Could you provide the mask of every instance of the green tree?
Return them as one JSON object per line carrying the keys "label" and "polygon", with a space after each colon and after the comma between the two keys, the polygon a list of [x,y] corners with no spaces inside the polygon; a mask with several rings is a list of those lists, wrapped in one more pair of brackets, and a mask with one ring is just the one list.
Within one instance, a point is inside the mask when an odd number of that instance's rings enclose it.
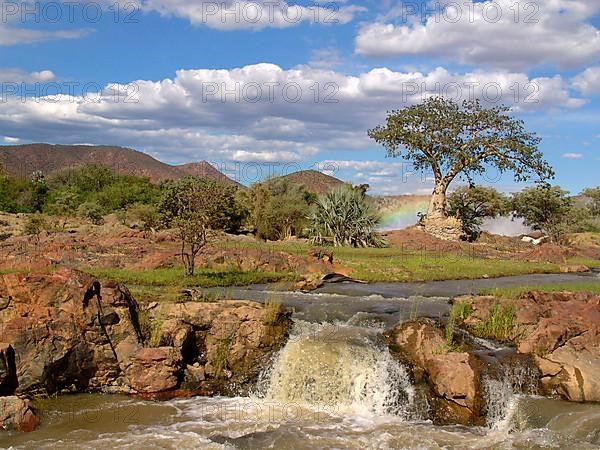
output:
{"label": "green tree", "polygon": [[319,197],[310,216],[311,226],[309,233],[313,244],[320,245],[330,241],[335,246],[370,247],[379,247],[385,245],[383,239],[376,233],[375,229],[380,222],[381,218],[375,207],[362,191],[344,186]]}
{"label": "green tree", "polygon": [[516,216],[522,218],[526,225],[546,233],[554,243],[565,243],[566,234],[577,230],[586,219],[584,210],[574,206],[573,199],[569,196],[567,191],[562,190],[559,186],[553,186],[544,183],[534,187],[527,188],[512,195],[511,206]]}
{"label": "green tree", "polygon": [[465,186],[457,189],[449,195],[448,200],[449,214],[461,219],[463,230],[468,240],[473,241],[477,239],[481,232],[480,228],[485,218],[494,218],[505,213],[507,208],[507,201],[506,197],[493,188],[480,186]]}
{"label": "green tree", "polygon": [[65,228],[68,218],[73,216],[76,214],[79,203],[77,194],[69,190],[58,191],[52,203],[51,210],[54,214],[62,218],[63,219],[62,226],[63,230]]}
{"label": "green tree", "polygon": [[279,240],[288,238],[294,235],[301,235],[308,224],[308,216],[310,212],[310,206],[315,198],[301,186],[291,184],[284,180],[275,179],[252,185],[246,192],[240,192],[240,198],[247,206],[250,225],[259,239]]}
{"label": "green tree", "polygon": [[587,198],[586,206],[592,216],[596,217],[600,217],[600,187],[591,188],[585,189],[581,194]]}
{"label": "green tree", "polygon": [[81,204],[77,209],[77,212],[79,216],[87,220],[91,223],[95,225],[102,225],[104,222],[104,210],[97,202],[93,201],[89,201]]}
{"label": "green tree", "polygon": [[195,269],[195,261],[199,252],[214,236],[219,230],[223,230],[227,222],[226,211],[230,209],[234,201],[234,194],[229,186],[211,180],[190,176],[165,185],[158,209],[166,226],[176,229],[181,243],[181,248],[180,252],[186,275],[193,276]]}
{"label": "green tree", "polygon": [[534,174],[543,180],[554,176],[552,169],[544,160],[541,152],[537,149],[540,139],[524,129],[523,122],[508,115],[509,107],[497,106],[489,109],[482,106],[479,101],[465,101],[461,106],[452,100],[433,96],[422,103],[388,113],[385,124],[369,130],[368,135],[387,150],[387,156],[400,157],[411,162],[416,170],[430,169],[433,173],[435,184],[427,214],[428,218],[447,218],[446,194],[450,184],[456,177],[461,176],[469,180],[475,175],[484,173],[489,167],[496,167],[500,172],[511,171],[517,181],[526,181]]}

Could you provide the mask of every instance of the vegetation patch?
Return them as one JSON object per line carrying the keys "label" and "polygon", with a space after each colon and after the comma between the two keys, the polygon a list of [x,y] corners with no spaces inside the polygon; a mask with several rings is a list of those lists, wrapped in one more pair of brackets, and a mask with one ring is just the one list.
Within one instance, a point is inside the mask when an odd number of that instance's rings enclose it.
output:
{"label": "vegetation patch", "polygon": [[479,290],[479,295],[490,295],[501,298],[514,299],[519,299],[525,294],[532,291],[551,292],[559,292],[563,291],[578,292],[589,292],[597,294],[600,294],[600,282],[596,281],[591,281],[581,282],[574,282],[530,285],[523,285],[510,287],[494,288],[488,288]]}
{"label": "vegetation patch", "polygon": [[509,340],[514,325],[515,311],[515,307],[512,305],[500,305],[499,303],[495,303],[490,309],[486,318],[475,326],[473,331],[479,336],[485,338],[505,342]]}

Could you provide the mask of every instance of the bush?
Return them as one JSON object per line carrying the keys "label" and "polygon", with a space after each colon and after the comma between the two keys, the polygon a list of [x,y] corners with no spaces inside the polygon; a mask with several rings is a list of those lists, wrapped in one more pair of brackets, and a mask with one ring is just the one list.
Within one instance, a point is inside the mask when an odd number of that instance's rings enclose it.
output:
{"label": "bush", "polygon": [[380,247],[386,244],[384,240],[374,231],[380,222],[381,218],[373,204],[367,198],[363,192],[345,186],[334,190],[325,195],[318,198],[310,218],[312,224],[309,232],[312,244],[321,245],[330,241],[335,246],[370,247]]}
{"label": "bush", "polygon": [[102,225],[104,222],[103,214],[104,212],[102,207],[98,203],[94,202],[87,202],[80,205],[77,210],[78,215],[82,218],[86,219],[91,223],[95,225]]}
{"label": "bush", "polygon": [[567,233],[575,231],[586,221],[587,214],[584,209],[575,207],[572,198],[568,196],[568,192],[564,191],[558,186],[543,184],[532,188],[527,188],[520,192],[513,194],[511,205],[516,217],[521,217],[526,225],[548,234],[553,242],[560,244],[564,243]]}
{"label": "bush", "polygon": [[308,225],[308,219],[312,199],[311,195],[300,186],[288,183],[284,180],[267,180],[266,182],[254,184],[251,188],[238,194],[238,202],[246,205],[246,216],[252,229],[258,238],[264,240],[279,240],[288,238],[292,236],[301,236]]}
{"label": "bush", "polygon": [[160,215],[156,206],[148,204],[136,204],[127,209],[127,214],[128,218],[135,222],[140,224],[142,230],[147,231],[156,230],[160,225]]}
{"label": "bush", "polygon": [[42,214],[36,213],[28,216],[23,226],[23,234],[25,235],[34,236],[36,243],[39,243],[40,233],[48,228],[48,224],[45,217]]}
{"label": "bush", "polygon": [[477,239],[481,232],[480,228],[485,218],[494,218],[502,214],[506,211],[506,199],[503,195],[493,188],[488,187],[470,186],[457,188],[448,198],[449,214],[460,219],[462,223],[463,232],[469,241],[473,241]]}

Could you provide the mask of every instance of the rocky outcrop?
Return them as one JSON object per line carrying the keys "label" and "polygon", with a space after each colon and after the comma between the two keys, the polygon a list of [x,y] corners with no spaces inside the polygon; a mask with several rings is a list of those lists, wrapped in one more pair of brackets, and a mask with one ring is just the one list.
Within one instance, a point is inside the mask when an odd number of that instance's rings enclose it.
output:
{"label": "rocky outcrop", "polygon": [[455,217],[449,216],[447,217],[441,217],[433,218],[424,217],[420,224],[424,231],[444,241],[457,241],[461,239],[464,234],[462,227],[462,221]]}
{"label": "rocky outcrop", "polygon": [[39,425],[39,419],[37,416],[30,400],[16,396],[8,396],[4,397],[0,397],[0,429],[27,432],[33,431]]}
{"label": "rocky outcrop", "polygon": [[442,328],[435,322],[429,319],[421,319],[400,324],[386,334],[391,350],[411,367],[415,382],[426,382],[432,390],[428,393],[428,402],[433,405],[434,420],[439,423],[479,424],[483,423],[483,403],[480,382],[480,363],[473,355],[467,352],[461,352],[450,351],[447,345]]}
{"label": "rocky outcrop", "polygon": [[54,271],[34,274],[13,273],[0,276],[0,298],[7,300],[0,312],[0,342],[7,342],[0,345],[0,395],[19,393],[50,394],[68,392],[108,392],[154,394],[186,389],[206,393],[230,393],[251,383],[258,374],[263,361],[283,344],[291,324],[289,314],[277,305],[235,301],[215,302],[193,302],[159,305],[145,311],[144,326],[147,336],[141,331],[139,306],[125,286],[108,283],[102,284],[94,277],[81,272],[67,269],[59,269]]}
{"label": "rocky outcrop", "polygon": [[480,323],[484,321],[493,305],[510,306],[515,312],[512,327],[508,337],[520,353],[533,355],[542,376],[541,382],[544,392],[573,401],[600,401],[600,380],[597,375],[600,371],[600,296],[584,293],[558,292],[553,293],[531,292],[516,300],[477,296],[463,297],[454,301],[467,302],[472,313],[465,321],[465,325],[476,332]]}
{"label": "rocky outcrop", "polygon": [[178,351],[182,368],[182,388],[208,393],[239,394],[254,381],[270,356],[284,344],[291,326],[290,312],[283,309],[277,304],[262,304],[246,301],[223,301],[212,303],[199,303],[189,302],[161,308],[154,312],[156,320],[162,321],[158,333],[158,345],[172,347]]}
{"label": "rocky outcrop", "polygon": [[102,286],[95,278],[82,272],[66,269],[58,269],[52,272],[27,274],[15,273],[0,276],[0,296],[11,300],[9,306],[0,311],[0,342],[10,343],[16,355],[17,361],[18,392],[54,393],[68,391],[122,391],[126,383],[124,372],[133,354],[142,344],[137,315],[138,306],[125,286],[108,283]]}

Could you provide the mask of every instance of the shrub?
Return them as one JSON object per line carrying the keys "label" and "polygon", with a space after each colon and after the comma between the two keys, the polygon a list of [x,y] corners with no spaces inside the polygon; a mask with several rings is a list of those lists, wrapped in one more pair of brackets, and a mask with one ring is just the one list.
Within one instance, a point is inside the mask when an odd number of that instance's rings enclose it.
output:
{"label": "shrub", "polygon": [[485,218],[493,218],[504,213],[506,209],[506,198],[494,188],[474,186],[457,188],[448,198],[449,210],[449,214],[460,219],[462,223],[463,232],[470,242],[477,239],[481,232],[480,228]]}
{"label": "shrub", "polygon": [[133,221],[139,223],[143,231],[147,231],[156,230],[160,224],[160,215],[157,208],[153,205],[149,204],[136,204],[127,209],[127,216]]}
{"label": "shrub", "polygon": [[91,223],[95,225],[101,225],[104,223],[103,214],[103,209],[98,203],[94,202],[87,202],[80,205],[77,210],[78,215],[83,218],[87,220]]}
{"label": "shrub", "polygon": [[27,217],[27,218],[23,226],[23,235],[29,235],[34,236],[36,243],[39,243],[40,233],[45,230],[48,226],[46,219],[42,214],[36,213]]}
{"label": "shrub", "polygon": [[319,197],[310,216],[311,226],[309,233],[313,244],[320,245],[330,241],[335,246],[370,247],[379,247],[385,244],[383,240],[375,231],[381,219],[373,204],[369,201],[363,192],[344,186]]}

